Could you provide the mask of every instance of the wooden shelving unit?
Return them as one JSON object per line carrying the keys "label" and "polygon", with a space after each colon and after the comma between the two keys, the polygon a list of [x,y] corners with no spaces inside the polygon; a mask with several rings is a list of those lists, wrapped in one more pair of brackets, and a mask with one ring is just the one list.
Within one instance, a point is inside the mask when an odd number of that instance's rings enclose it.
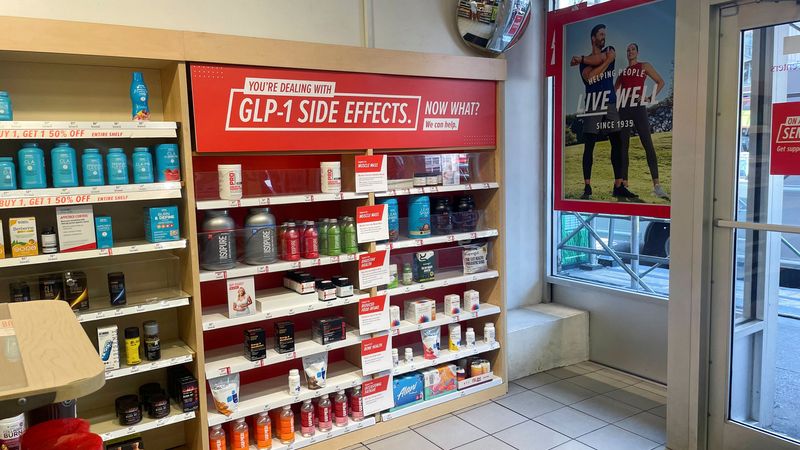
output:
{"label": "wooden shelving unit", "polygon": [[[10,34],[0,40],[0,79],[12,98],[16,122],[0,122],[0,156],[14,155],[24,141],[42,142],[46,153],[55,141],[70,141],[78,152],[87,147],[124,147],[129,153],[136,142],[149,146],[162,142],[178,143],[181,154],[181,182],[138,185],[0,192],[0,220],[24,214],[36,217],[38,226],[54,225],[54,206],[68,204],[92,204],[96,212],[114,217],[115,248],[0,260],[0,266],[10,276],[31,272],[78,270],[90,264],[111,268],[130,261],[147,261],[167,254],[178,260],[174,285],[142,288],[129,295],[127,306],[110,307],[105,293],[92,296],[90,309],[76,313],[76,319],[92,340],[100,325],[133,326],[152,318],[160,322],[165,350],[161,361],[107,372],[104,388],[78,400],[78,414],[87,418],[104,440],[141,433],[148,448],[182,447],[200,450],[208,448],[208,426],[357,385],[369,378],[362,375],[358,350],[362,337],[352,325],[347,340],[325,347],[307,337],[307,325],[300,325],[296,351],[288,356],[270,352],[264,361],[250,362],[238,355],[236,347],[243,327],[267,324],[277,318],[297,317],[299,323],[326,313],[343,315],[353,326],[357,301],[368,293],[324,303],[277,287],[275,273],[300,268],[317,268],[354,277],[357,254],[248,267],[219,272],[200,271],[198,260],[198,218],[208,209],[266,206],[281,208],[320,208],[319,217],[341,213],[352,215],[356,206],[375,205],[376,199],[424,194],[443,195],[470,192],[484,215],[484,226],[476,231],[416,240],[406,239],[381,247],[399,251],[456,245],[461,240],[483,238],[493,242],[488,272],[466,275],[458,271],[441,271],[433,281],[386,290],[396,301],[442,289],[480,291],[481,309],[454,317],[441,315],[427,327],[463,321],[477,327],[488,321],[495,324],[498,342],[452,354],[444,351],[437,361],[415,361],[414,367],[448,361],[476,352],[491,361],[495,380],[398,412],[378,414],[308,439],[299,437],[291,447],[274,444],[273,448],[342,448],[505,393],[505,312],[503,252],[503,139],[500,131],[495,146],[395,150],[345,149],[338,151],[304,151],[246,155],[250,158],[312,158],[342,161],[345,183],[352,183],[352,157],[369,154],[409,154],[482,151],[489,155],[477,181],[454,186],[396,189],[374,195],[356,194],[354,186],[345,186],[341,194],[302,193],[296,195],[254,196],[235,201],[196,199],[193,169],[225,154],[200,154],[194,151],[187,61],[425,77],[497,81],[497,130],[503,130],[503,82],[506,72],[505,61],[471,57],[437,56],[392,51],[165,30],[145,30],[122,26],[1,17],[0,24],[8,29],[26,29],[27,34]],[[175,405],[168,419],[145,420],[133,427],[121,427],[114,417],[114,398],[134,392],[144,382],[166,382],[166,367],[184,364],[200,382],[200,409],[184,414]],[[286,388],[286,371],[303,356],[325,351],[334,354],[327,388],[290,397]],[[251,275],[259,281],[258,303],[265,306],[253,316],[229,319],[218,299],[226,278]],[[154,244],[143,241],[142,206],[178,205],[180,213],[182,241]],[[233,417],[217,413],[204,386],[207,378],[224,373],[242,373],[241,404]],[[142,71],[150,92],[151,122],[129,122],[130,106],[128,91],[131,71]],[[421,326],[404,322],[392,332],[397,339],[410,339]],[[136,268],[138,277],[163,277],[162,263]],[[398,366],[395,373],[411,370],[408,366]],[[224,345],[210,345],[221,337]]]}

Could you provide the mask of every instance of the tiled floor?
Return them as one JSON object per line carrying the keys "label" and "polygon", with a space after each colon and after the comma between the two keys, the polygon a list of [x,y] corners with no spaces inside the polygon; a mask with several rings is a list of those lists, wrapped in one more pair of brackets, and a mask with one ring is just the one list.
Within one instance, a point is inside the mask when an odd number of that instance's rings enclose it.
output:
{"label": "tiled floor", "polygon": [[529,376],[510,383],[508,395],[489,402],[449,414],[391,435],[378,438],[349,448],[353,450],[422,450],[453,449],[486,450],[548,450],[636,450],[665,449],[666,389],[662,386],[641,380],[590,362],[575,365]]}

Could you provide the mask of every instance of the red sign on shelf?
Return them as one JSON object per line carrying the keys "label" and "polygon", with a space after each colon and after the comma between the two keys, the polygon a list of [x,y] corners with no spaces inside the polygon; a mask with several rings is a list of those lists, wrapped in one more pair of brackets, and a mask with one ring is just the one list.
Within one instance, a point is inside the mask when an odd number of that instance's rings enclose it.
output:
{"label": "red sign on shelf", "polygon": [[428,148],[437,147],[482,147],[495,145],[496,85],[495,81],[449,79],[219,65],[191,64],[190,69],[196,148],[198,152],[233,152],[299,150]]}
{"label": "red sign on shelf", "polygon": [[770,160],[770,175],[800,175],[800,102],[789,102],[772,104],[772,140]]}

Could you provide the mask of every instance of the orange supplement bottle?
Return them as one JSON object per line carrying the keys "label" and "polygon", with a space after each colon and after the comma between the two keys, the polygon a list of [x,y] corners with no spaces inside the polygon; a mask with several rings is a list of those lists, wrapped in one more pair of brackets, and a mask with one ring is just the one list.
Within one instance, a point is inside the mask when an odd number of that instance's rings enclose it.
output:
{"label": "orange supplement bottle", "polygon": [[267,450],[272,448],[272,437],[271,420],[267,412],[262,412],[257,415],[255,422],[255,434],[256,448],[259,450]]}
{"label": "orange supplement bottle", "polygon": [[286,444],[292,443],[295,439],[294,424],[294,414],[290,406],[286,404],[282,409],[280,414],[278,432],[278,437],[281,443]]}
{"label": "orange supplement bottle", "polygon": [[231,450],[249,450],[249,428],[244,418],[240,418],[235,421],[231,431],[232,436],[231,443]]}
{"label": "orange supplement bottle", "polygon": [[213,425],[209,433],[210,445],[210,450],[226,450],[226,436],[224,431],[221,425]]}

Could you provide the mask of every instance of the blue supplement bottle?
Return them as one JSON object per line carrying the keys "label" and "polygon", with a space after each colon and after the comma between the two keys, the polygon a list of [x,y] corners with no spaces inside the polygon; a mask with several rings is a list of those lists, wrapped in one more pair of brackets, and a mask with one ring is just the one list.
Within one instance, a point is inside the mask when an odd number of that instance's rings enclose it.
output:
{"label": "blue supplement bottle", "polygon": [[180,161],[177,144],[159,144],[156,148],[156,179],[158,182],[173,181],[180,181]]}
{"label": "blue supplement bottle", "polygon": [[51,160],[53,187],[59,188],[68,187],[74,187],[78,186],[78,174],[76,152],[69,144],[65,143],[58,143],[56,147],[51,150]]}
{"label": "blue supplement bottle", "polygon": [[0,190],[13,190],[17,189],[16,174],[15,166],[12,157],[0,157]]}
{"label": "blue supplement bottle", "polygon": [[6,91],[0,91],[0,121],[13,121],[13,111],[11,101]]}
{"label": "blue supplement bottle", "polygon": [[101,186],[105,184],[103,159],[98,149],[94,148],[83,149],[82,159],[82,164],[83,186]]}
{"label": "blue supplement bottle", "polygon": [[430,200],[428,196],[412,196],[409,201],[408,212],[408,234],[410,238],[423,238],[431,236]]}
{"label": "blue supplement bottle", "polygon": [[149,98],[148,91],[141,72],[133,72],[132,77],[132,81],[130,87],[130,96],[132,104],[132,119],[139,121],[149,120],[150,112],[148,102]]}
{"label": "blue supplement bottle", "polygon": [[151,183],[154,181],[153,172],[153,164],[152,157],[147,147],[136,147],[132,156],[133,172],[133,182],[138,184],[145,183]]}
{"label": "blue supplement bottle", "polygon": [[44,154],[43,150],[39,148],[37,143],[24,143],[22,149],[18,151],[19,174],[19,182],[21,189],[39,189],[47,187]]}
{"label": "blue supplement bottle", "polygon": [[399,239],[400,228],[399,223],[399,212],[398,201],[394,198],[387,198],[378,200],[378,204],[387,204],[387,213],[389,236],[389,241],[395,241]]}
{"label": "blue supplement bottle", "polygon": [[127,158],[122,148],[110,148],[106,158],[108,183],[110,185],[120,185],[129,184],[128,167]]}

